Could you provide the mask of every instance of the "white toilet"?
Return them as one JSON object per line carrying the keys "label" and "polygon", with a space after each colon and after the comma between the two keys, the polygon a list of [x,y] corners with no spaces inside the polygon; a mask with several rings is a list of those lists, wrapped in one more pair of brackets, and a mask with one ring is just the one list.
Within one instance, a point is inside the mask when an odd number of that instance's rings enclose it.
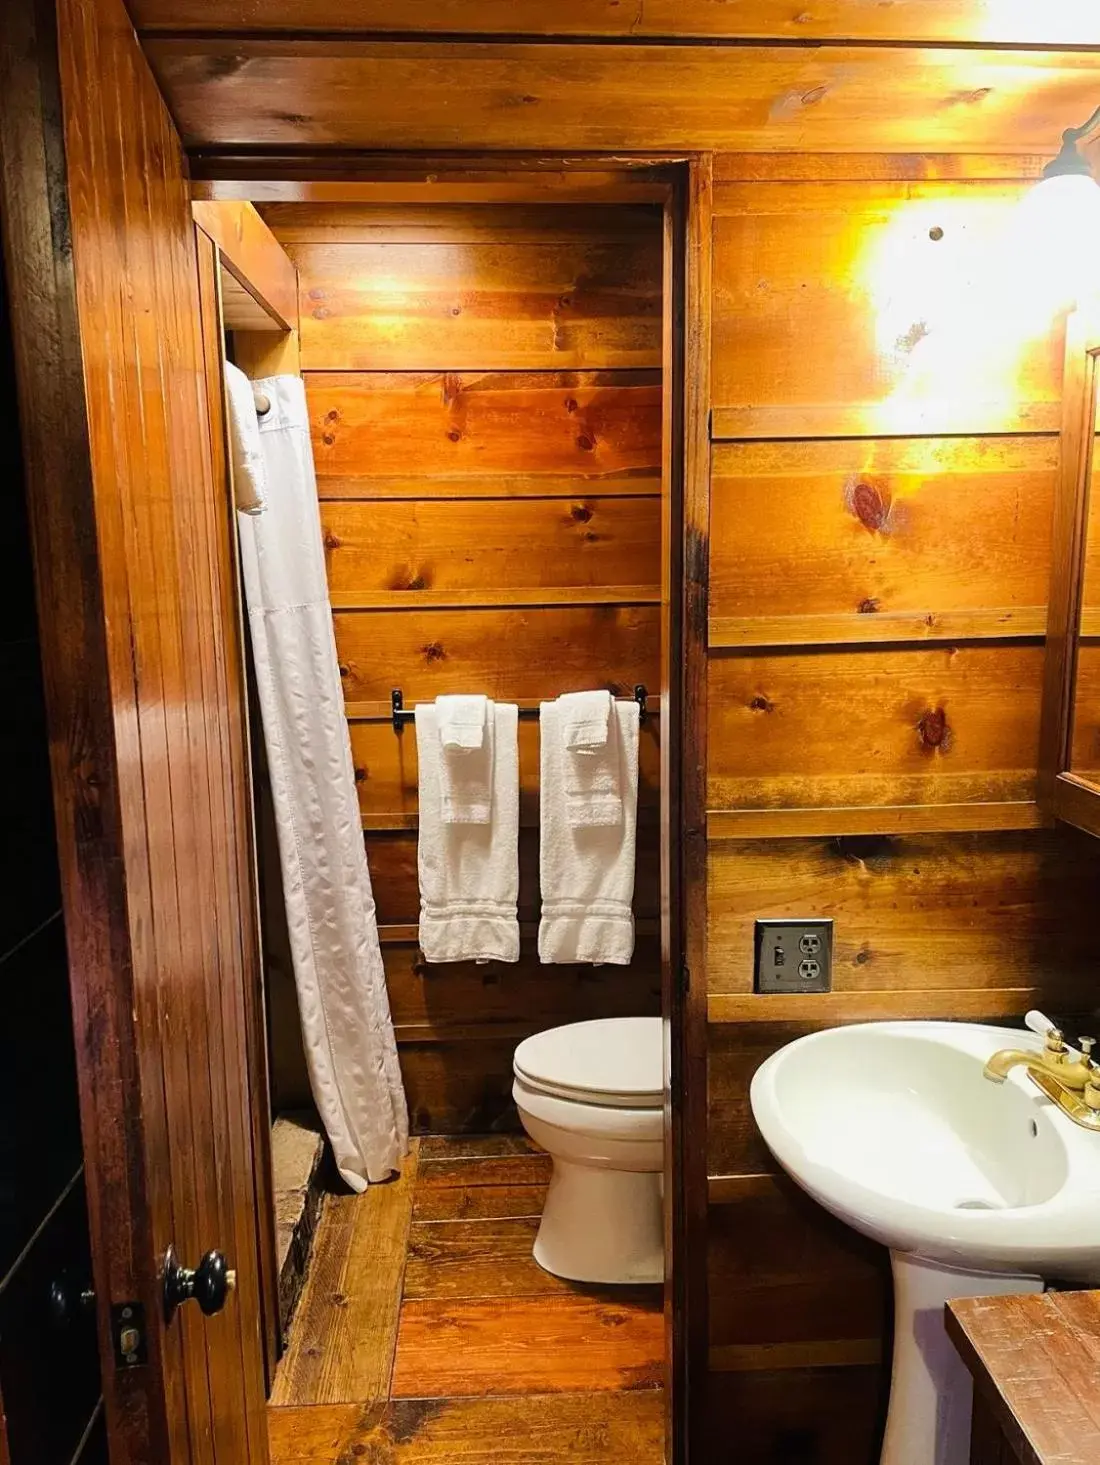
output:
{"label": "white toilet", "polygon": [[553,1157],[553,1172],[534,1249],[535,1260],[546,1270],[565,1279],[595,1283],[629,1284],[662,1282],[664,1274],[662,1198],[663,1142],[663,1070],[661,1018],[647,1017],[594,1020],[555,1028],[525,1039],[515,1051],[513,1096],[526,1132]]}

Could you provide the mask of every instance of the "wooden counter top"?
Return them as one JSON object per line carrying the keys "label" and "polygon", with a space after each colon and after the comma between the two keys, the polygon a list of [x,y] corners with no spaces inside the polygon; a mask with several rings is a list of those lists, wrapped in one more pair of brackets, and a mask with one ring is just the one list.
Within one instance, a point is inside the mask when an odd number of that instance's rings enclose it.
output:
{"label": "wooden counter top", "polygon": [[[963,1299],[947,1304],[947,1330],[975,1379],[976,1392],[974,1461],[1010,1464],[1015,1459],[1026,1465],[1096,1465],[1100,1458],[1100,1290]],[[1001,1446],[982,1444],[990,1420],[994,1421],[1002,1438]]]}

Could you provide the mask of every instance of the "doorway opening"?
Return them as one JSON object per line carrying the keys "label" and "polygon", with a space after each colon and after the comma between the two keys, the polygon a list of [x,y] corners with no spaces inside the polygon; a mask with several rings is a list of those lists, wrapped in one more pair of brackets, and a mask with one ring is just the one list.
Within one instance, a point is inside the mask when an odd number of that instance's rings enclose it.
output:
{"label": "doorway opening", "polygon": [[[269,1422],[273,1462],[296,1460],[303,1427],[331,1437],[335,1454],[418,1429],[444,1453],[455,1432],[531,1434],[533,1451],[590,1437],[595,1458],[663,1459],[667,1364],[662,1285],[575,1281],[542,1268],[532,1255],[554,1162],[524,1131],[513,1097],[515,1047],[533,1035],[576,1023],[647,1017],[658,1034],[673,943],[667,895],[675,863],[661,821],[677,762],[661,745],[670,723],[669,669],[679,664],[670,603],[676,513],[668,376],[673,341],[668,182],[617,185],[618,198],[549,202],[535,179],[508,188],[421,189],[417,200],[260,202],[256,211],[297,277],[297,332],[273,346],[227,318],[229,354],[255,378],[273,367],[301,371],[308,406],[323,542],[358,798],[412,1137],[400,1175],[357,1196],[326,1165],[302,1041],[259,716],[253,718],[263,980],[274,1163],[264,1216],[275,1218],[268,1296],[275,1298]],[[418,769],[415,732],[392,717],[395,690],[406,709],[448,693],[479,693],[519,707],[519,961],[426,962],[418,940]],[[641,687],[646,701],[638,739],[638,802],[633,899],[636,945],[627,963],[539,963],[540,702],[595,687],[627,700]],[[669,1075],[650,1096],[656,1117]]]}

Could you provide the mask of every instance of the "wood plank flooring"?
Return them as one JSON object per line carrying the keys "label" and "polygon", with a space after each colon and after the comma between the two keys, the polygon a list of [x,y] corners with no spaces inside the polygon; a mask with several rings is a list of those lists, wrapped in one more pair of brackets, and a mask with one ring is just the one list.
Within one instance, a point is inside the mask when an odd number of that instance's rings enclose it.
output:
{"label": "wood plank flooring", "polygon": [[351,1465],[364,1458],[376,1465],[547,1465],[568,1456],[574,1465],[658,1465],[663,1458],[663,1322],[658,1288],[594,1288],[566,1282],[541,1271],[530,1254],[549,1177],[549,1159],[520,1136],[425,1138],[415,1145],[402,1179],[357,1197],[328,1197],[321,1219],[313,1262],[269,1408],[272,1465]]}

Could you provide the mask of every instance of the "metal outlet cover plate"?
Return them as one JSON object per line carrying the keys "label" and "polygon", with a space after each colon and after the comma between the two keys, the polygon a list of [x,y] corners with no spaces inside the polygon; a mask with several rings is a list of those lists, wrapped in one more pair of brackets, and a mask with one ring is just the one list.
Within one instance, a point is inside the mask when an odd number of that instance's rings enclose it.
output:
{"label": "metal outlet cover plate", "polygon": [[761,994],[821,993],[831,991],[833,920],[826,918],[801,919],[758,919],[755,923],[754,991]]}

